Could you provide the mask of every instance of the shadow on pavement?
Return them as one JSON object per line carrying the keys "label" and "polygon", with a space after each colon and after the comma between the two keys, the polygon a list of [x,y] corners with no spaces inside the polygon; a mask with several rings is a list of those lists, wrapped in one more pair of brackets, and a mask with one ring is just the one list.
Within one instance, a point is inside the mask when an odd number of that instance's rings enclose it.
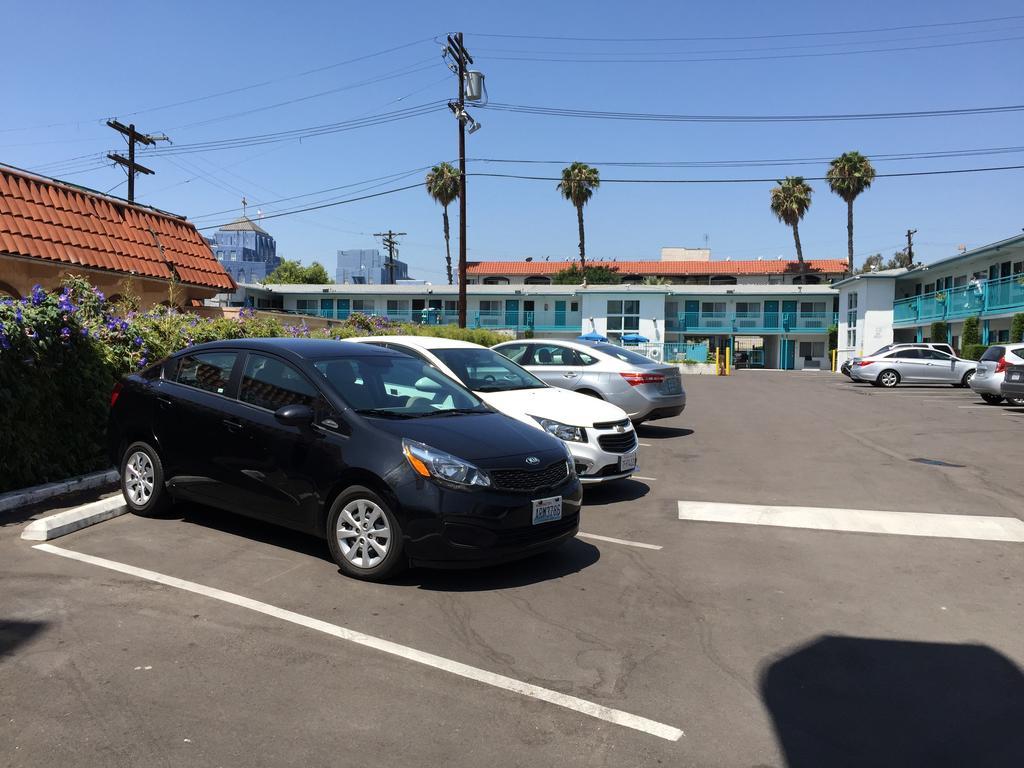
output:
{"label": "shadow on pavement", "polygon": [[520,587],[560,578],[579,572],[600,560],[600,549],[579,539],[571,539],[556,549],[522,560],[483,568],[442,570],[438,569],[414,568],[396,577],[391,583],[400,586],[416,586],[422,590],[460,592],[488,591]]}
{"label": "shadow on pavement", "polygon": [[639,438],[658,438],[681,437],[689,436],[694,433],[694,429],[674,427],[659,426],[648,424],[641,424],[636,430]]}
{"label": "shadow on pavement", "polygon": [[[484,591],[523,586],[569,575],[590,566],[600,560],[600,552],[595,546],[577,539],[572,539],[556,549],[519,561],[480,568],[434,569],[417,567],[409,569],[387,583],[436,591]],[[232,535],[291,550],[298,553],[326,561],[336,568],[325,541],[317,537],[258,520],[191,503],[181,503],[173,507],[171,517]]]}
{"label": "shadow on pavement", "polygon": [[0,658],[11,653],[18,647],[29,641],[46,626],[45,622],[6,620],[0,620]]}
{"label": "shadow on pavement", "polygon": [[585,507],[606,505],[626,501],[634,501],[647,495],[650,490],[649,486],[642,482],[630,479],[626,479],[598,485],[585,486],[583,501]]}
{"label": "shadow on pavement", "polygon": [[967,766],[993,768],[1020,767],[1024,750],[1024,676],[1013,662],[988,646],[897,641],[850,637],[824,636],[766,667],[761,676],[761,691],[789,768],[913,766]]}

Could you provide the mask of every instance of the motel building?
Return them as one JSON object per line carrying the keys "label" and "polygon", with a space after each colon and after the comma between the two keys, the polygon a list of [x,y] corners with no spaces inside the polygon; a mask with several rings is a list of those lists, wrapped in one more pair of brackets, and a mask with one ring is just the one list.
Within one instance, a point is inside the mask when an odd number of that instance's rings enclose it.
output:
{"label": "motel building", "polygon": [[[737,367],[796,369],[829,369],[828,328],[836,323],[837,293],[832,284],[845,276],[846,262],[842,259],[809,260],[802,271],[797,262],[772,259],[742,261],[712,260],[707,249],[663,249],[660,261],[593,262],[618,270],[623,282],[613,285],[552,285],[552,275],[570,266],[571,262],[470,262],[467,272],[467,326],[503,331],[511,336],[571,339],[594,332],[622,345],[634,343],[642,353],[665,360],[705,362],[716,350],[730,349]],[[231,303],[338,320],[357,312],[385,316],[396,321],[422,323],[454,323],[457,319],[458,286],[419,284],[377,285],[338,284],[330,285],[242,285]],[[658,284],[645,284],[646,278],[661,278]]]}
{"label": "motel building", "polygon": [[[832,287],[838,292],[838,361],[861,355],[868,355],[884,345],[895,342],[946,341],[959,350],[964,319],[973,315],[980,319],[981,343],[988,344],[1010,341],[1009,335],[1013,314],[1024,312],[1024,238],[1023,234],[908,269],[881,270],[851,277],[835,282]],[[931,339],[931,324],[937,321],[948,323],[947,337]]]}

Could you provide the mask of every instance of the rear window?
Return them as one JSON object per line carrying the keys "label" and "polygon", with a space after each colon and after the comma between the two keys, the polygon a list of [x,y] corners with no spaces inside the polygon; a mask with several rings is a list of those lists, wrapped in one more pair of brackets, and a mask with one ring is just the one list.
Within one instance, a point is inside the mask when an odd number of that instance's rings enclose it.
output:
{"label": "rear window", "polygon": [[179,360],[176,378],[177,383],[217,394],[225,394],[237,356],[237,352],[205,352],[186,355]]}
{"label": "rear window", "polygon": [[592,348],[597,351],[601,352],[625,362],[636,365],[656,365],[657,362],[636,352],[609,344],[595,344]]}
{"label": "rear window", "polygon": [[982,361],[997,361],[1004,356],[1006,349],[1004,346],[990,346],[985,352],[980,359]]}
{"label": "rear window", "polygon": [[1015,347],[1009,347],[1008,349],[1010,353],[1019,359],[1024,360],[1024,346],[1017,346]]}

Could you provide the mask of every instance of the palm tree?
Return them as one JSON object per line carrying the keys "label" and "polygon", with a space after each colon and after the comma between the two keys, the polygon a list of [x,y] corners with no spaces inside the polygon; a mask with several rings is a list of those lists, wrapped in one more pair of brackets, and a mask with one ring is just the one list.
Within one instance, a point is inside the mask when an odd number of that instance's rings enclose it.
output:
{"label": "palm tree", "polygon": [[794,236],[797,257],[801,273],[805,272],[805,267],[799,235],[798,224],[809,208],[811,203],[812,188],[799,176],[794,177],[790,176],[778,182],[778,186],[771,190],[771,210],[780,221],[792,227]]}
{"label": "palm tree", "polygon": [[452,262],[450,248],[450,236],[449,221],[447,209],[450,204],[458,199],[460,187],[460,171],[448,162],[443,162],[431,168],[425,179],[426,188],[432,199],[443,207],[443,228],[446,247],[446,264],[448,284],[453,285]]}
{"label": "palm tree", "polygon": [[848,270],[851,274],[854,269],[853,222],[853,201],[864,191],[869,188],[876,174],[868,158],[856,151],[849,151],[831,161],[826,177],[831,191],[843,199],[847,204],[848,256]]}
{"label": "palm tree", "polygon": [[562,170],[562,180],[557,186],[563,197],[574,205],[577,211],[579,234],[580,270],[585,273],[586,268],[585,253],[585,238],[583,214],[583,207],[591,198],[594,192],[600,185],[599,173],[597,169],[580,162],[575,162]]}

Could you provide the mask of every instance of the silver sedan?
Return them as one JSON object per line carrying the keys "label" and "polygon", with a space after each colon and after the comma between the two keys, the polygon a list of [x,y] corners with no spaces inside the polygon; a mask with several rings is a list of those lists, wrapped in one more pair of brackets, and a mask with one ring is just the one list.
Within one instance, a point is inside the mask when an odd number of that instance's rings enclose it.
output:
{"label": "silver sedan", "polygon": [[869,382],[875,385],[890,388],[902,383],[933,384],[950,384],[956,386],[967,386],[974,375],[977,365],[976,361],[959,358],[934,349],[913,347],[895,349],[880,355],[867,357],[857,360],[850,369],[850,375],[852,380]]}
{"label": "silver sedan", "polygon": [[610,343],[534,339],[511,341],[496,345],[494,349],[524,367],[546,383],[603,399],[622,408],[634,423],[676,416],[684,410],[687,401],[679,370],[676,366],[660,363],[630,350]]}

